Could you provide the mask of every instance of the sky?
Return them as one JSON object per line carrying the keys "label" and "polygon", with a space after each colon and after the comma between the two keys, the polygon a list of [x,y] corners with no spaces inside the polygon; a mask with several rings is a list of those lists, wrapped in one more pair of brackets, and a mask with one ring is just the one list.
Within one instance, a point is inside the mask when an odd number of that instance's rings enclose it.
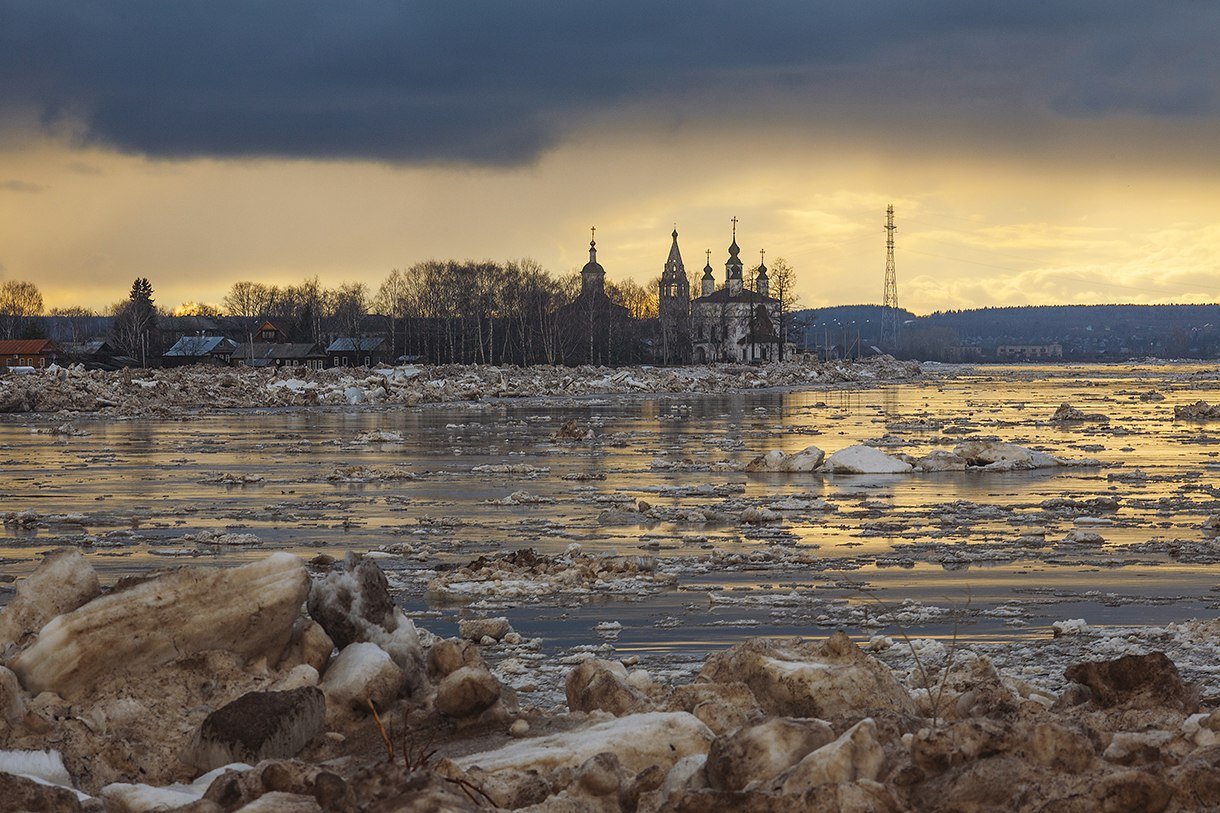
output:
{"label": "sky", "polygon": [[374,289],[389,271],[429,259],[533,258],[560,274],[584,264],[591,225],[609,278],[648,282],[660,274],[675,225],[688,272],[697,279],[708,251],[721,280],[734,216],[744,258],[785,258],[796,271],[802,306],[881,302],[885,258],[884,211],[895,205],[899,303],[916,312],[995,305],[1128,302],[1220,302],[1220,48],[1220,4],[1205,2],[915,0],[728,2],[566,0],[427,2],[0,0],[0,278],[37,282],[49,306],[103,307],[121,298],[137,275],[149,277],[164,308],[188,301],[218,303],[234,280],[364,282]]}

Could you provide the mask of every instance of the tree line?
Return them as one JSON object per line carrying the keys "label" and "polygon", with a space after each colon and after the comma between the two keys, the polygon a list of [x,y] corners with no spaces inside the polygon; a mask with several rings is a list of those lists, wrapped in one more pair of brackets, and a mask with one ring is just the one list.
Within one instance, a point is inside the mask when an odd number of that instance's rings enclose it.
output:
{"label": "tree line", "polygon": [[[57,307],[46,312],[40,290],[31,282],[9,280],[0,284],[0,338],[35,338],[46,334],[40,317],[60,318],[71,327],[73,342],[100,336],[78,334],[77,325],[90,324],[89,316],[109,324],[107,339],[121,353],[144,363],[164,350],[174,337],[160,329],[174,317],[202,317],[218,321],[225,332],[241,341],[253,342],[259,324],[270,319],[287,332],[290,341],[324,343],[338,337],[355,337],[376,333],[387,337],[393,355],[415,356],[440,363],[534,364],[563,362],[566,348],[579,340],[563,335],[554,316],[557,310],[574,299],[581,288],[579,271],[556,276],[531,258],[504,262],[485,260],[428,260],[403,269],[393,269],[374,290],[362,282],[345,282],[329,289],[315,276],[295,284],[279,285],[249,280],[234,282],[217,305],[190,301],[169,310],[156,305],[152,283],[144,278],[135,279],[127,296],[99,312],[83,306]],[[645,288],[633,280],[606,283],[606,293],[612,301],[625,307],[634,322],[654,321],[657,315],[657,281]]]}

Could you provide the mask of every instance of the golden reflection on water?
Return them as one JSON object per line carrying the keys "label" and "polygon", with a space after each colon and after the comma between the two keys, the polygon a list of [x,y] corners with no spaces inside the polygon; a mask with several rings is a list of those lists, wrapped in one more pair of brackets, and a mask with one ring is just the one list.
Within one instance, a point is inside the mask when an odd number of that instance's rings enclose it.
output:
{"label": "golden reflection on water", "polygon": [[[72,420],[81,436],[35,434],[65,419],[0,422],[0,502],[5,512],[35,511],[42,519],[28,528],[11,521],[0,532],[0,577],[27,574],[41,553],[63,544],[81,545],[108,580],[131,571],[181,564],[246,561],[276,547],[309,556],[409,542],[420,550],[399,565],[428,571],[439,562],[465,562],[481,554],[528,546],[557,554],[576,541],[588,551],[641,553],[694,562],[714,551],[757,552],[779,545],[816,554],[818,565],[767,570],[683,570],[675,607],[718,588],[765,594],[808,583],[817,598],[861,601],[847,580],[870,585],[891,601],[955,604],[968,595],[972,607],[989,608],[1011,600],[1034,601],[1031,624],[1088,610],[1100,621],[1141,622],[1213,613],[1215,565],[1177,560],[1163,549],[1130,553],[1130,547],[1159,539],[1207,542],[1199,523],[1220,508],[1220,425],[1172,421],[1173,404],[1220,398],[1212,367],[1176,365],[1159,367],[986,368],[940,382],[861,389],[762,390],[732,395],[671,395],[466,404],[393,411],[291,411],[202,415],[180,420]],[[1115,467],[993,474],[951,473],[903,476],[753,475],[716,469],[717,462],[741,463],[772,447],[794,452],[814,443],[829,452],[866,439],[917,456],[973,436],[991,435],[1067,457],[1094,457]],[[780,536],[731,521],[721,524],[598,521],[603,512],[641,498],[656,506],[717,510],[732,518],[747,504],[765,505],[785,496],[828,501],[836,510],[789,513]],[[1045,517],[1039,504],[1055,497],[1087,498],[1118,496],[1123,506],[1099,530],[1106,543],[1084,555],[1055,549],[1074,519]],[[1031,525],[1045,531],[1048,545],[1013,560],[945,563],[922,552],[949,545],[966,554],[986,547],[1011,551],[1015,538]],[[680,627],[655,630],[655,645],[679,645],[713,636],[692,609]],[[210,529],[252,533],[264,541],[258,548],[217,548],[183,538]],[[414,478],[352,482],[332,479],[343,466],[398,467]],[[1049,416],[1062,402],[1109,416],[1109,424],[1051,424]],[[571,417],[596,427],[597,442],[562,446],[550,436]],[[983,618],[969,634],[991,638],[1029,634],[1030,627]],[[958,502],[1001,508],[1000,515],[945,519]],[[544,473],[471,473],[475,466],[507,463],[550,469]],[[402,433],[403,443],[356,443],[359,434],[374,429]],[[512,507],[491,504],[517,490],[553,501]],[[765,630],[788,622],[761,605],[745,612]],[[1136,468],[1151,478],[1138,484],[1109,478]],[[216,482],[222,475],[262,477],[244,486]],[[701,493],[708,486],[739,486],[741,492]],[[646,614],[660,600],[651,598],[633,611]],[[1140,400],[1140,394],[1156,390],[1165,401]],[[564,480],[578,474],[605,476],[600,480]],[[878,559],[910,558],[905,567]]]}

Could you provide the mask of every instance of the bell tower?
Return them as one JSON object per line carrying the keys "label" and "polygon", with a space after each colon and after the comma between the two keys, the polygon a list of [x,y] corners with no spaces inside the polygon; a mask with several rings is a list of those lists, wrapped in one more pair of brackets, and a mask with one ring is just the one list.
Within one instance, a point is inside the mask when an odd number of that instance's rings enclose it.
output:
{"label": "bell tower", "polygon": [[671,235],[672,242],[659,284],[659,312],[661,332],[661,350],[663,363],[684,363],[689,361],[691,349],[690,344],[690,284],[685,271],[678,244],[678,233],[675,227]]}

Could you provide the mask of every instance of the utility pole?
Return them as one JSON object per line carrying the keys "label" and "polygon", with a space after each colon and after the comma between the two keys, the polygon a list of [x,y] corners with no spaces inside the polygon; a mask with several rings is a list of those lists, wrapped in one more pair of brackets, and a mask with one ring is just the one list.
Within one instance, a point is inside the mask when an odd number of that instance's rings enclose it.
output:
{"label": "utility pole", "polygon": [[887,207],[886,230],[886,261],[880,343],[891,351],[896,349],[897,345],[899,303],[898,299],[894,253],[894,208],[892,204]]}

